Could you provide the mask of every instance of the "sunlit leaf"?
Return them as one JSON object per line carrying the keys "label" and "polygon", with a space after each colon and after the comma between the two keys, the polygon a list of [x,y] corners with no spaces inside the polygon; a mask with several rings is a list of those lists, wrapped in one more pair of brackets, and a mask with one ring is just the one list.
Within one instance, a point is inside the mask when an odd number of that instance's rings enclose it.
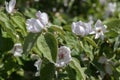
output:
{"label": "sunlit leaf", "polygon": [[25,39],[23,47],[23,53],[28,53],[32,48],[37,40],[37,39],[40,34],[41,33],[35,33],[37,34],[33,33],[29,33]]}
{"label": "sunlit leaf", "polygon": [[73,58],[69,65],[69,66],[75,70],[76,72],[76,80],[86,80],[86,77],[83,70],[80,65],[79,61],[77,59]]}
{"label": "sunlit leaf", "polygon": [[58,47],[57,42],[53,34],[49,33],[47,33],[43,36],[40,36],[38,39],[37,43],[38,49],[42,52],[44,57],[46,58],[51,62],[56,62],[57,56],[57,51]]}
{"label": "sunlit leaf", "polygon": [[98,47],[94,40],[90,39],[92,38],[87,37],[83,38],[93,46],[97,48]]}

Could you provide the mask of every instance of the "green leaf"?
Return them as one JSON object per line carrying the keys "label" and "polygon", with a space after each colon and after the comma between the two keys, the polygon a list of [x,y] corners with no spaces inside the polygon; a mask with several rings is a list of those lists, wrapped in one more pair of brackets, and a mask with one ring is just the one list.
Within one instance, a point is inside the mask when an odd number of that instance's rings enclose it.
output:
{"label": "green leaf", "polygon": [[8,38],[0,37],[0,52],[4,52],[8,51],[12,49],[14,44],[13,40],[10,38]]}
{"label": "green leaf", "polygon": [[51,30],[49,31],[54,31],[64,34],[64,32],[62,28],[62,27],[55,25],[53,25],[47,29]]}
{"label": "green leaf", "polygon": [[81,67],[79,61],[77,59],[73,58],[71,62],[70,61],[69,66],[75,70],[76,72],[76,80],[86,80],[85,75],[82,68]]}
{"label": "green leaf", "polygon": [[109,20],[108,20],[104,22],[107,26],[107,29],[111,31],[109,32],[115,32],[119,34],[120,34],[120,19],[111,19]]}
{"label": "green leaf", "polygon": [[114,46],[114,50],[115,52],[120,45],[120,34],[116,39]]}
{"label": "green leaf", "polygon": [[16,35],[15,30],[14,26],[11,25],[9,19],[7,15],[3,13],[0,13],[0,24],[3,30],[4,30],[13,38],[17,37],[16,36],[15,33]]}
{"label": "green leaf", "polygon": [[43,36],[40,36],[37,41],[37,45],[39,50],[43,53],[43,56],[49,60],[51,62],[56,62],[57,56],[57,48],[58,50],[57,42],[53,34],[49,33],[47,33]]}
{"label": "green leaf", "polygon": [[4,38],[2,33],[1,26],[0,28],[0,52],[5,52],[11,50],[13,47],[14,43],[12,39],[13,38],[9,38],[5,36]]}
{"label": "green leaf", "polygon": [[25,29],[25,19],[23,17],[19,16],[15,15],[17,16],[11,16],[11,17],[12,24],[14,24],[16,28],[22,29],[21,30],[24,35],[26,34]]}
{"label": "green leaf", "polygon": [[29,33],[25,39],[23,47],[23,53],[27,53],[31,50],[35,43],[37,39],[40,34],[41,33],[35,33],[37,34],[33,33]]}
{"label": "green leaf", "polygon": [[63,29],[67,31],[72,32],[71,27],[71,25],[65,25],[64,27],[63,25]]}
{"label": "green leaf", "polygon": [[88,37],[83,38],[93,46],[97,48],[98,47],[96,43],[95,44],[95,40],[94,42],[91,38]]}
{"label": "green leaf", "polygon": [[50,63],[46,63],[48,64],[45,64],[43,68],[41,68],[40,73],[40,80],[55,80],[53,79],[54,77],[55,72],[55,68],[54,64]]}

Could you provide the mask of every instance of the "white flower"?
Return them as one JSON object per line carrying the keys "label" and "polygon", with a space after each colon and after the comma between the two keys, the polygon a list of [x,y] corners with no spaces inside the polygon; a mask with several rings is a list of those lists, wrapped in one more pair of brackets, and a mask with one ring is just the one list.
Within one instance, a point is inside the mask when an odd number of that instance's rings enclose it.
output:
{"label": "white flower", "polygon": [[48,24],[48,18],[47,14],[43,12],[42,14],[39,10],[36,14],[37,19],[31,18],[33,19],[27,19],[26,26],[27,24],[27,29],[29,32],[36,33],[41,32],[42,29],[46,27],[46,24]]}
{"label": "white flower", "polygon": [[107,8],[109,12],[114,13],[116,9],[116,3],[111,3],[111,1],[108,5],[108,8]]}
{"label": "white flower", "polygon": [[9,2],[5,2],[6,10],[9,14],[10,13],[13,12],[16,2],[16,0],[12,0],[8,3]]}
{"label": "white flower", "polygon": [[48,25],[48,17],[47,13],[43,12],[43,13],[39,11],[36,13],[36,16],[45,27],[47,23]]}
{"label": "white flower", "polygon": [[39,58],[34,64],[34,65],[37,69],[37,73],[36,71],[35,76],[40,76],[40,69],[42,62],[43,61]]}
{"label": "white flower", "polygon": [[101,5],[105,5],[106,4],[106,0],[99,0],[99,1]]}
{"label": "white flower", "polygon": [[72,24],[72,32],[76,34],[77,35],[84,36],[90,33],[91,31],[91,24],[89,23],[85,23],[81,21],[75,23],[74,21]]}
{"label": "white flower", "polygon": [[22,56],[23,51],[22,44],[20,43],[16,43],[13,48],[12,51],[13,55],[16,56]]}
{"label": "white flower", "polygon": [[112,2],[108,3],[108,6],[106,8],[105,14],[105,18],[107,18],[111,15],[114,15],[114,13],[116,9],[117,6],[116,3],[113,3]]}
{"label": "white flower", "polygon": [[28,32],[36,33],[41,32],[41,31],[44,27],[44,25],[37,19],[31,18],[33,19],[27,19],[27,22],[26,23]]}
{"label": "white flower", "polygon": [[104,24],[100,21],[102,20],[97,20],[96,24],[95,25],[95,29],[89,34],[95,34],[95,39],[101,38],[103,41],[104,37],[104,34],[106,31],[107,26],[106,25],[102,25]]}
{"label": "white flower", "polygon": [[62,67],[69,63],[72,59],[71,56],[71,52],[69,48],[65,46],[61,46],[59,49],[58,54],[57,61],[55,65],[57,66],[55,67]]}

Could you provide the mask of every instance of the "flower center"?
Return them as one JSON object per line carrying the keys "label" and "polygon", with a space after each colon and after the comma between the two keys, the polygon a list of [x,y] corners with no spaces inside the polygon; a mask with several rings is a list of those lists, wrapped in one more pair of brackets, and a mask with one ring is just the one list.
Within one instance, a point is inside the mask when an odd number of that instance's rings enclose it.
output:
{"label": "flower center", "polygon": [[99,33],[103,30],[100,29],[98,29],[97,32]]}
{"label": "flower center", "polygon": [[64,54],[62,53],[63,54],[59,54],[59,59],[63,59],[64,58]]}

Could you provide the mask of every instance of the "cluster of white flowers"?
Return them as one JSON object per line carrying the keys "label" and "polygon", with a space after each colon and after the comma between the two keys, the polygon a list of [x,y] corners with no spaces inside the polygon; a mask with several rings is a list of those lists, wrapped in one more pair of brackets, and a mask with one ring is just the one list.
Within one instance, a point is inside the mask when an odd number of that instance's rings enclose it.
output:
{"label": "cluster of white flowers", "polygon": [[41,30],[45,28],[48,23],[48,16],[44,11],[43,13],[39,11],[36,13],[36,17],[38,18],[35,18],[27,19],[26,26],[27,24],[27,31],[29,32],[36,33],[41,32]]}
{"label": "cluster of white flowers", "polygon": [[69,47],[63,46],[61,46],[58,51],[58,55],[57,60],[55,66],[58,67],[62,67],[66,65],[72,60],[71,56],[71,52]]}
{"label": "cluster of white flowers", "polygon": [[[64,67],[65,66],[72,60],[70,48],[65,46],[61,46],[58,51],[57,60],[55,64],[56,67]],[[32,54],[31,57],[31,59],[36,60],[37,60],[34,64],[34,65],[37,69],[37,73],[36,71],[35,76],[40,76],[40,69],[42,62],[41,58],[39,58],[39,56],[35,54]]]}
{"label": "cluster of white flowers", "polygon": [[91,23],[85,23],[81,21],[77,22],[73,22],[72,25],[72,32],[76,34],[77,35],[79,35],[83,37],[84,36],[90,34],[95,34],[95,39],[101,38],[103,41],[104,37],[104,34],[106,31],[107,26],[106,25],[102,25],[104,24],[100,21],[102,20],[97,20],[97,22],[95,24],[94,28],[92,28]]}
{"label": "cluster of white flowers", "polygon": [[16,0],[12,0],[8,3],[9,2],[5,2],[6,10],[8,13],[12,13],[14,9],[16,2]]}

